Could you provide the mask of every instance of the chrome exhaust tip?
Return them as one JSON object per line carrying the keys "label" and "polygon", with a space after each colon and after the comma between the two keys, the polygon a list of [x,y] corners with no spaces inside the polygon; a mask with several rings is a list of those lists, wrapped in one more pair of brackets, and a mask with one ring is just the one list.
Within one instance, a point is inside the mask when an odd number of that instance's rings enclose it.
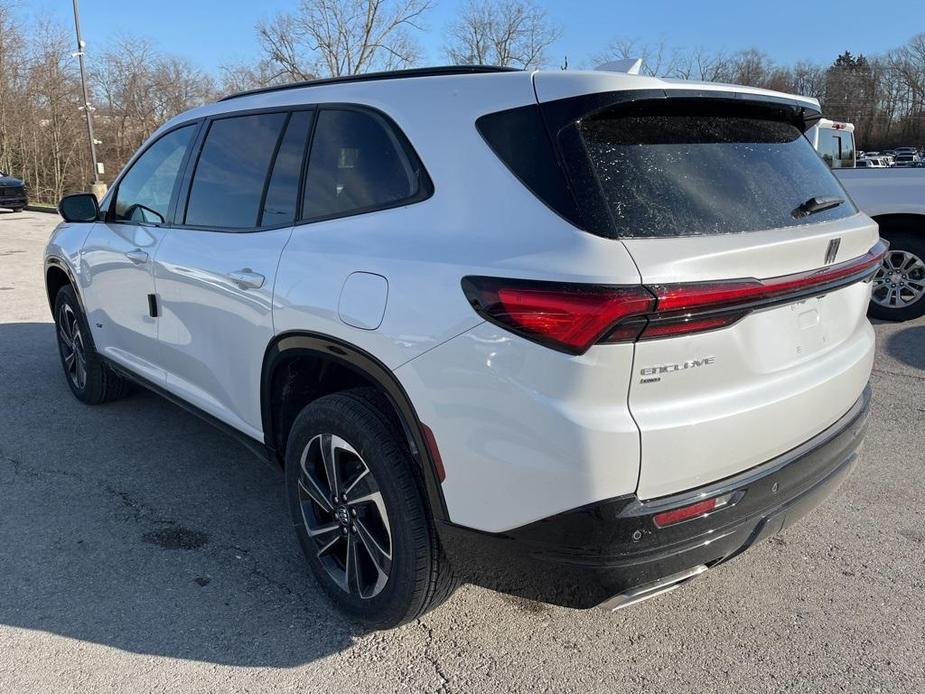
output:
{"label": "chrome exhaust tip", "polygon": [[601,603],[600,607],[611,611],[615,611],[672,591],[689,581],[707,571],[708,567],[704,565],[698,565],[684,571],[665,577],[654,582],[633,589],[613,597]]}

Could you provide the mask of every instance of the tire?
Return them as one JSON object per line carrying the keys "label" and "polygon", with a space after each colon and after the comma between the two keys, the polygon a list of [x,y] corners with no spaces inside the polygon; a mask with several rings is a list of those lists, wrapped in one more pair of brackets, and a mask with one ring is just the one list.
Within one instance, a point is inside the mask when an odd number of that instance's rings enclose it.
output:
{"label": "tire", "polygon": [[18,207],[14,208],[10,208],[13,213],[17,213],[22,212],[24,208],[22,207]]}
{"label": "tire", "polygon": [[130,392],[131,386],[129,382],[114,372],[99,356],[95,350],[87,321],[82,311],[73,288],[69,285],[64,285],[55,296],[54,315],[59,353],[67,382],[74,396],[84,404],[95,405],[123,398]]}
{"label": "tire", "polygon": [[[286,454],[286,489],[293,525],[310,569],[327,596],[344,614],[373,628],[391,628],[414,619],[441,604],[456,588],[448,563],[442,553],[424,495],[422,477],[395,422],[389,417],[390,406],[376,390],[360,388],[324,396],[306,406],[295,420],[288,439]],[[331,490],[330,477],[339,480]],[[335,472],[331,473],[329,461],[333,459]]]}
{"label": "tire", "polygon": [[875,278],[869,313],[872,317],[892,321],[906,321],[925,315],[925,235],[912,233],[900,232],[889,234],[890,248],[882,266]]}

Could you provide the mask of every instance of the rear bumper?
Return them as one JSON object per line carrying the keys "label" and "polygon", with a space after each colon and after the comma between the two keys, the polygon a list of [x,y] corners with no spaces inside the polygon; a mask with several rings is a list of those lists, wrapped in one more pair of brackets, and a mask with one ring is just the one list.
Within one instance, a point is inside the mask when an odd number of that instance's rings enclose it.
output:
{"label": "rear bumper", "polygon": [[[439,532],[447,557],[462,580],[510,594],[568,607],[587,608],[606,603],[613,608],[634,600],[633,596],[655,594],[670,585],[672,576],[687,579],[736,556],[759,541],[796,522],[837,489],[856,463],[866,428],[870,399],[869,386],[848,413],[826,430],[790,452],[733,477],[669,497],[642,502],[634,495],[618,497],[562,513],[504,533],[485,533],[447,523],[439,523]],[[737,502],[706,516],[663,528],[655,526],[653,515],[732,491]]]}

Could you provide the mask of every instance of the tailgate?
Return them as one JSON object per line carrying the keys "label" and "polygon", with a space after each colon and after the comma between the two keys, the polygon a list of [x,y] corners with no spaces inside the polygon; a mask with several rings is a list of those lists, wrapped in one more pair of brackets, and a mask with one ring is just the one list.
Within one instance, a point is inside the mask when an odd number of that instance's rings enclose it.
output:
{"label": "tailgate", "polygon": [[[669,495],[736,474],[797,446],[835,422],[853,406],[869,379],[873,352],[873,332],[866,318],[873,258],[879,253],[877,226],[858,210],[803,135],[813,117],[805,102],[756,93],[730,94],[731,87],[655,91],[646,79],[646,91],[588,95],[566,99],[552,88],[557,82],[537,82],[537,89],[547,119],[569,173],[576,197],[587,209],[596,206],[591,232],[621,239],[637,265],[643,283],[658,296],[655,312],[640,323],[628,404],[641,432],[641,463],[637,494],[644,499]],[[609,78],[614,86],[631,79]]]}

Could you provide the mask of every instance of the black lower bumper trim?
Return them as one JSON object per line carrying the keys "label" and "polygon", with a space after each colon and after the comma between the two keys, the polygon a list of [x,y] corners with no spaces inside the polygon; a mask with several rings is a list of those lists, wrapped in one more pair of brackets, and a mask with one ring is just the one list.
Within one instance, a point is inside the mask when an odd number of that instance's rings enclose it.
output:
{"label": "black lower bumper trim", "polygon": [[[870,401],[870,388],[838,422],[794,450],[736,476],[677,495],[643,502],[633,495],[607,500],[559,514],[504,533],[486,533],[443,522],[437,526],[447,556],[461,580],[514,595],[568,607],[590,608],[619,595],[700,565],[714,567],[800,519],[837,489],[853,468],[865,433]],[[656,513],[733,491],[737,503],[709,515],[665,528],[657,528],[652,519]]]}

